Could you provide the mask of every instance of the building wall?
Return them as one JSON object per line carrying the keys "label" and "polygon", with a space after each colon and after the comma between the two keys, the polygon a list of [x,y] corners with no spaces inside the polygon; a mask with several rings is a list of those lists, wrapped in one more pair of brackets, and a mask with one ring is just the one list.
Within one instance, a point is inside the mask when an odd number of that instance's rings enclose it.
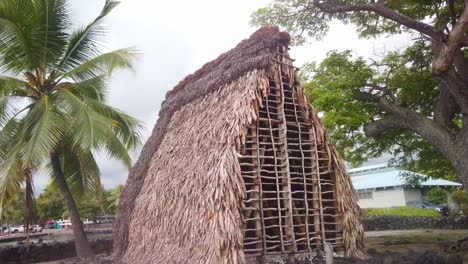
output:
{"label": "building wall", "polygon": [[[394,189],[372,190],[367,190],[372,192],[372,198],[368,199],[358,199],[358,203],[361,208],[383,208],[397,206],[406,206],[405,194],[405,190],[401,187],[395,187]],[[359,189],[358,193],[362,191]]]}
{"label": "building wall", "polygon": [[404,188],[404,194],[406,202],[413,201],[422,201],[423,199],[421,191],[421,189]]}

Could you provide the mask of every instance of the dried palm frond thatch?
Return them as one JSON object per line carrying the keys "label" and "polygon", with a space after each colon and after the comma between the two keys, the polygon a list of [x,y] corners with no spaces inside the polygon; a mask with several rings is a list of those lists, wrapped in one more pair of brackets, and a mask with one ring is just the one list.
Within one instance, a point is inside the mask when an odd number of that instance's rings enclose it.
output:
{"label": "dried palm frond thatch", "polygon": [[[182,80],[172,91],[168,92],[152,135],[144,147],[140,157],[131,172],[121,197],[119,216],[115,226],[114,253],[116,258],[129,263],[245,263],[247,259],[263,258],[271,253],[292,255],[318,248],[328,241],[348,256],[364,257],[363,232],[360,221],[356,195],[345,167],[335,149],[329,142],[323,127],[316,113],[306,99],[286,50],[290,40],[289,35],[275,28],[267,27],[259,30],[236,47]],[[247,166],[255,166],[265,174],[250,175]],[[296,182],[296,174],[302,175],[303,184]],[[294,119],[290,118],[292,109],[287,107],[294,107]],[[259,227],[255,232],[249,230],[255,225]],[[268,166],[277,178],[269,175]],[[268,148],[258,147],[262,144],[270,144]],[[276,231],[265,231],[274,226]],[[270,193],[278,198],[269,198]],[[281,239],[272,239],[275,235]]]}

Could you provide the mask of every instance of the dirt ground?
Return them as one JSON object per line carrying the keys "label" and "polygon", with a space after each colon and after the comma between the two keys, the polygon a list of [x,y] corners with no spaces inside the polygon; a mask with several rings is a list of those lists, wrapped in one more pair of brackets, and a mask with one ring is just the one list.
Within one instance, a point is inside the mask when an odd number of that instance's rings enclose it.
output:
{"label": "dirt ground", "polygon": [[[422,229],[418,230],[401,230],[379,231],[370,231],[365,233],[366,248],[370,254],[371,259],[365,262],[357,261],[358,262],[342,259],[336,259],[335,264],[346,263],[436,263],[451,263],[450,259],[443,262],[434,261],[434,255],[439,254],[446,254],[443,250],[443,245],[449,242],[458,240],[463,238],[468,237],[468,230],[429,230]],[[468,264],[468,250],[459,252],[456,259]],[[52,264],[65,263],[62,261],[48,262],[42,264]],[[417,262],[408,258],[407,256],[413,256],[415,259],[422,260]],[[315,261],[312,263],[322,263],[322,261]],[[93,263],[107,263],[98,261]],[[79,263],[79,261],[75,262],[71,261],[70,263]],[[406,259],[408,262],[401,262]],[[427,260],[422,259],[427,257]]]}
{"label": "dirt ground", "polygon": [[[420,252],[425,251],[438,252],[442,253],[446,244],[463,238],[468,237],[468,230],[428,230],[423,229],[419,230],[400,230],[378,231],[371,231],[365,233],[366,248],[369,250],[375,249],[379,252],[384,252],[386,251],[404,253],[410,251]],[[464,263],[468,263],[468,251],[465,250],[458,253],[462,258]]]}

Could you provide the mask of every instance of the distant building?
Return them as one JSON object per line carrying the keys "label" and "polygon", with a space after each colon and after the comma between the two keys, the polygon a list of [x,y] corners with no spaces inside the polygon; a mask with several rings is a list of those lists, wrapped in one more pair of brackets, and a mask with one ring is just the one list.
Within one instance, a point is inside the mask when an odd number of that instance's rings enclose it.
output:
{"label": "distant building", "polygon": [[[354,187],[358,194],[358,203],[361,208],[381,208],[407,205],[407,202],[418,201],[427,201],[427,194],[430,189],[434,187],[459,187],[463,186],[459,183],[441,179],[433,179],[428,176],[400,169],[395,165],[391,165],[385,163],[351,169],[349,171]],[[423,182],[418,186],[408,186],[403,174],[413,173],[420,177],[429,179]]]}

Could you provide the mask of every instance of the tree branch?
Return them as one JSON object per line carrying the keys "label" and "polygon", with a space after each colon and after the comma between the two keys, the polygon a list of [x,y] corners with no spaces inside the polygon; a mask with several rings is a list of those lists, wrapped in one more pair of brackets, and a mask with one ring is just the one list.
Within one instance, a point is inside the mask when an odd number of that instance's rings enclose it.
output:
{"label": "tree branch", "polygon": [[468,61],[464,56],[463,51],[460,49],[458,49],[454,59],[454,64],[458,73],[465,83],[468,85]]}
{"label": "tree branch", "polygon": [[371,138],[378,139],[386,132],[395,129],[402,128],[406,128],[408,127],[403,127],[401,121],[395,117],[393,116],[389,116],[384,118],[383,119],[377,120],[364,126],[364,131],[366,136]]}
{"label": "tree branch", "polygon": [[453,21],[453,27],[451,32],[447,35],[442,32],[436,30],[433,26],[423,23],[412,18],[399,13],[385,6],[384,1],[373,1],[369,4],[364,4],[342,5],[337,4],[332,1],[320,0],[314,0],[315,6],[325,13],[341,13],[365,11],[375,13],[385,18],[395,22],[429,37],[433,40],[433,44],[440,43],[442,46],[439,53],[433,64],[433,72],[435,75],[439,75],[451,66],[457,53],[462,46],[468,45],[468,37],[464,36],[468,29],[468,0],[465,0],[465,8],[457,22]]}
{"label": "tree branch", "polygon": [[468,88],[466,84],[460,76],[452,66],[448,71],[445,72],[438,76],[441,81],[452,95],[455,101],[460,108],[462,114],[468,116]]}
{"label": "tree branch", "polygon": [[448,4],[450,12],[451,18],[452,27],[455,26],[456,22],[456,13],[454,9],[454,0],[448,0]]}
{"label": "tree branch", "polygon": [[468,30],[468,0],[465,0],[465,6],[464,10],[456,24],[454,25],[452,30],[445,41],[433,65],[433,72],[435,75],[439,75],[443,72],[447,71],[453,62],[454,58],[466,39],[465,34]]}
{"label": "tree branch", "polygon": [[[451,64],[447,71],[442,72],[437,76],[441,81],[446,89],[450,92],[454,101],[458,106],[462,114],[467,115],[468,113],[468,63],[464,56],[462,51],[458,49],[455,54],[454,61],[455,68]],[[439,42],[433,42],[432,49],[434,55],[433,64],[433,70],[436,63],[437,63],[438,57],[441,53],[444,48],[444,44]],[[468,119],[466,124],[468,126]],[[455,67],[458,70],[456,72]]]}
{"label": "tree branch", "polygon": [[314,4],[324,13],[340,13],[353,12],[364,11],[373,12],[383,17],[393,21],[411,29],[415,30],[423,34],[428,36],[437,41],[442,41],[446,35],[438,31],[433,27],[427,24],[417,21],[410,17],[401,14],[385,6],[384,1],[378,1],[377,3],[365,4],[343,5],[338,5],[334,3],[328,1],[314,0]]}
{"label": "tree branch", "polygon": [[435,122],[408,108],[393,104],[385,99],[383,98],[379,98],[378,105],[381,110],[387,112],[389,115],[381,119],[366,125],[364,129],[366,136],[378,138],[385,132],[390,130],[399,128],[412,130],[418,134],[428,142],[436,147],[439,151],[445,155],[448,155],[446,147],[452,145],[451,132],[443,126]]}
{"label": "tree branch", "polygon": [[434,121],[450,129],[453,128],[453,119],[456,113],[460,112],[460,109],[449,91],[443,82],[439,87],[440,93],[434,105]]}

